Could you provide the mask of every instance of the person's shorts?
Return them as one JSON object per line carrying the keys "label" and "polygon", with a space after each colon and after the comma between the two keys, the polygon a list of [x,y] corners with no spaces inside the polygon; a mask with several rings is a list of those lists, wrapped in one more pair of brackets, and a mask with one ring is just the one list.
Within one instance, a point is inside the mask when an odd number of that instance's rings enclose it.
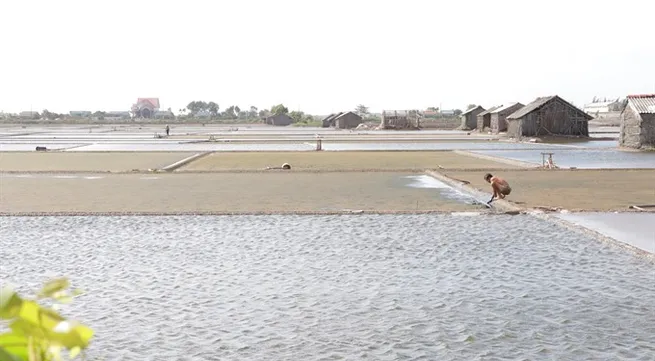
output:
{"label": "person's shorts", "polygon": [[512,190],[511,187],[507,186],[509,187],[504,187],[500,189],[500,193],[506,196],[510,194]]}

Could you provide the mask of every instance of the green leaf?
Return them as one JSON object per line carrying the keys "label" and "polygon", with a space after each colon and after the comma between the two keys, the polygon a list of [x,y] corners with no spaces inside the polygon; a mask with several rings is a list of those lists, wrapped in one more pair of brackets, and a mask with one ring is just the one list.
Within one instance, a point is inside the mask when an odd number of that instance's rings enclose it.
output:
{"label": "green leaf", "polygon": [[47,281],[39,293],[39,297],[50,297],[56,293],[62,291],[66,289],[70,286],[69,282],[67,278],[58,278],[51,280]]}
{"label": "green leaf", "polygon": [[0,347],[0,361],[28,361],[27,351],[25,351],[25,355],[24,356],[11,353],[7,350],[3,349],[5,348]]}
{"label": "green leaf", "polygon": [[38,325],[40,324],[39,317],[40,312],[41,308],[36,302],[32,301],[23,301],[18,316],[22,319],[32,324]]}
{"label": "green leaf", "polygon": [[[5,352],[17,357],[18,360],[27,360],[27,346],[28,342],[27,338],[23,335],[18,333],[12,332],[7,332],[9,333],[0,334],[0,350],[4,350]],[[0,352],[0,360],[2,360],[2,352]]]}
{"label": "green leaf", "polygon": [[17,293],[11,287],[7,286],[0,289],[0,319],[11,319],[15,317],[18,313],[21,307],[23,301]]}

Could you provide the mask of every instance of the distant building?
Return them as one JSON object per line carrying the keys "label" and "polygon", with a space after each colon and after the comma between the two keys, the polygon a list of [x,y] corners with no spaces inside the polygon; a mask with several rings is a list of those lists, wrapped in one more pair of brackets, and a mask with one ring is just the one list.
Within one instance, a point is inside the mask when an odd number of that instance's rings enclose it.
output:
{"label": "distant building", "polygon": [[322,120],[322,127],[326,128],[335,126],[335,118],[343,114],[343,112],[338,112],[340,113],[334,113],[329,115]]}
{"label": "distant building", "polygon": [[136,118],[152,118],[157,111],[159,111],[160,105],[159,98],[138,98],[136,103],[131,108],[132,112]]}
{"label": "distant building", "polygon": [[526,136],[557,135],[580,136],[589,136],[588,123],[593,117],[556,95],[550,96],[540,97],[508,116],[507,115],[508,127],[507,134],[512,137],[519,138]]}
{"label": "distant building", "polygon": [[70,111],[69,114],[73,117],[90,117],[92,114],[92,112],[90,111]]}
{"label": "distant building", "polygon": [[638,149],[649,148],[655,148],[655,94],[647,95],[631,95],[627,97],[627,104],[620,116],[621,120],[619,143],[620,146]]}
{"label": "distant building", "polygon": [[362,117],[351,111],[346,112],[341,112],[329,115],[322,120],[322,127],[326,128],[329,127],[333,127],[339,129],[348,129],[355,128],[362,123]]}
{"label": "distant building", "polygon": [[494,106],[482,112],[477,115],[477,127],[478,131],[482,132],[486,128],[490,128],[491,126],[491,112],[496,109],[501,107],[502,105],[500,106]]}
{"label": "distant building", "polygon": [[273,125],[278,126],[287,126],[291,124],[292,124],[293,120],[291,117],[285,114],[280,114],[282,115],[275,115],[265,118],[265,124]]}
{"label": "distant building", "polygon": [[621,102],[618,99],[616,100],[601,102],[597,102],[589,103],[584,105],[583,110],[589,114],[595,117],[600,114],[607,113],[619,110]]}
{"label": "distant building", "polygon": [[415,110],[385,110],[382,112],[380,128],[383,129],[418,129],[420,126],[420,113]]}
{"label": "distant building", "polygon": [[132,114],[128,111],[107,111],[109,112],[105,112],[104,118],[107,119],[123,119],[130,118]]}
{"label": "distant building", "polygon": [[461,122],[460,129],[476,129],[477,125],[477,115],[485,111],[483,107],[478,105],[468,110],[461,114],[460,119],[461,117]]}
{"label": "distant building", "polygon": [[518,102],[512,102],[514,103],[509,103],[493,110],[490,114],[491,119],[490,120],[492,133],[496,134],[500,132],[506,132],[508,128],[507,125],[507,117],[517,111],[525,105]]}
{"label": "distant building", "polygon": [[174,119],[175,117],[174,113],[172,111],[168,110],[160,110],[154,113],[154,118],[159,119]]}
{"label": "distant building", "polygon": [[455,110],[440,110],[439,113],[443,116],[454,116],[455,114]]}
{"label": "distant building", "polygon": [[37,118],[41,115],[36,111],[21,111],[18,116],[21,118],[28,119],[39,119]]}

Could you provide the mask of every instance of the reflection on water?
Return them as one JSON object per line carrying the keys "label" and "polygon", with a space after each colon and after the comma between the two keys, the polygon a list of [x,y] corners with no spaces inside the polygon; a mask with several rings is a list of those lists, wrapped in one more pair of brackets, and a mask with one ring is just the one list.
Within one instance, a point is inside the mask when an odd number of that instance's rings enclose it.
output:
{"label": "reflection on water", "polygon": [[655,353],[652,338],[655,333],[655,288],[652,262],[613,246],[529,216],[462,216],[436,215],[386,216],[361,215],[355,216],[125,217],[5,217],[0,224],[0,281],[35,287],[48,275],[69,275],[86,293],[63,311],[88,323],[97,331],[89,356],[120,360],[160,359],[165,360],[291,360],[356,359],[387,360],[411,359],[442,360],[503,359],[558,360],[638,359]]}

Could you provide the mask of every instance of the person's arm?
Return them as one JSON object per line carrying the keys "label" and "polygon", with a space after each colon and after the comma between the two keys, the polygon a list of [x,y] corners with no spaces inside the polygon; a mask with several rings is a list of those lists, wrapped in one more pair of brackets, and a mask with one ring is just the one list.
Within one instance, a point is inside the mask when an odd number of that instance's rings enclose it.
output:
{"label": "person's arm", "polygon": [[487,203],[491,203],[494,199],[498,197],[498,187],[494,180],[491,184],[493,191],[493,193],[491,198],[489,202]]}

